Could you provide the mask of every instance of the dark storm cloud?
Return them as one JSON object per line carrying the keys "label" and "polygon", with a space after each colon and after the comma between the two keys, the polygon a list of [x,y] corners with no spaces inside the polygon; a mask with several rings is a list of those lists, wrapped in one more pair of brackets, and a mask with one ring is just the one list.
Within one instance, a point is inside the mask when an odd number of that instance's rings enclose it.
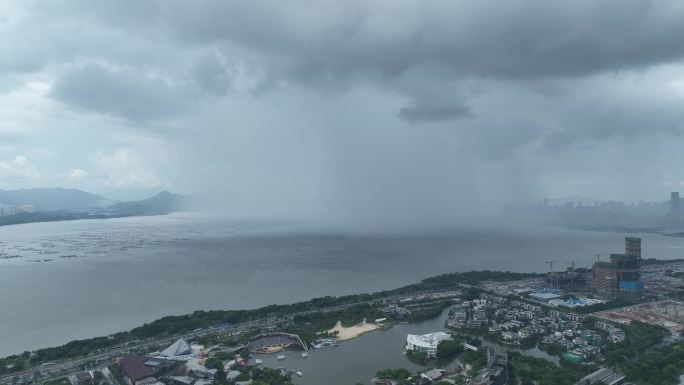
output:
{"label": "dark storm cloud", "polygon": [[241,3],[217,1],[204,3],[202,7],[186,2],[164,3],[164,22],[180,39],[197,43],[228,41],[283,61],[281,71],[303,77],[325,73],[346,79],[352,74],[379,75],[388,78],[399,76],[407,69],[424,66],[452,76],[481,76],[505,78],[576,76],[620,69],[644,67],[682,57],[684,53],[684,5],[676,1],[590,1],[556,2],[541,1],[511,2],[465,1],[392,2],[277,2]]}
{"label": "dark storm cloud", "polygon": [[[126,1],[97,3],[78,1],[47,5],[35,11],[45,16],[49,29],[57,28],[47,18],[61,17],[62,24],[71,19],[89,26],[91,19],[99,20],[98,30],[105,40],[119,35],[131,37],[129,51],[126,47],[129,42],[120,41],[109,54],[107,46],[99,48],[79,42],[92,36],[72,36],[60,48],[77,50],[80,55],[106,58],[114,63],[159,66],[175,81],[194,71],[198,85],[208,92],[221,95],[230,90],[225,65],[206,55],[206,49],[221,53],[229,63],[239,58],[262,71],[261,87],[295,81],[308,87],[344,90],[356,84],[372,84],[416,97],[396,84],[408,81],[439,89],[469,78],[497,79],[519,81],[532,78],[573,78],[609,71],[644,68],[680,58],[684,53],[684,4],[678,1],[584,1],[562,2],[534,1],[514,2],[464,1],[380,1],[262,2],[206,1],[200,3],[170,0],[159,2]],[[399,116],[410,122],[429,121],[456,117],[467,112],[459,107],[449,107],[444,100],[436,100],[433,105],[405,106]],[[146,58],[142,47],[159,49],[167,63]],[[5,65],[22,66],[22,55]],[[189,68],[188,61],[199,62],[194,68]],[[59,54],[47,52],[43,60]],[[35,69],[37,64],[32,61],[26,69]]]}
{"label": "dark storm cloud", "polygon": [[222,96],[231,89],[232,78],[230,73],[225,64],[221,62],[221,58],[212,53],[208,53],[200,56],[191,70],[192,76],[199,87],[216,96]]}
{"label": "dark storm cloud", "polygon": [[98,65],[93,64],[67,71],[54,85],[51,92],[51,97],[74,107],[134,120],[145,120],[163,117],[171,117],[191,108],[193,93],[183,85],[174,85],[162,79],[152,77],[135,71],[125,70],[110,70]]}
{"label": "dark storm cloud", "polygon": [[593,112],[582,116],[581,112],[574,116],[572,120],[569,120],[567,126],[560,129],[548,129],[540,132],[541,142],[541,149],[552,152],[560,151],[574,145],[591,145],[602,141],[615,140],[619,141],[632,140],[641,137],[656,134],[664,134],[674,137],[678,137],[684,134],[684,119],[680,116],[673,116],[668,112],[661,113],[655,112],[646,113],[642,111],[632,111],[620,109],[618,110]]}
{"label": "dark storm cloud", "polygon": [[[269,212],[278,208],[335,210],[351,214],[430,212],[429,218],[462,212],[457,200],[489,202],[524,196],[529,192],[571,186],[571,181],[612,184],[621,162],[610,167],[602,151],[609,150],[614,160],[632,161],[622,148],[654,147],[653,142],[682,139],[681,99],[684,86],[684,2],[674,0],[530,1],[447,0],[243,1],[204,0],[200,2],[127,0],[98,2],[88,0],[46,1],[16,1],[7,17],[1,15],[0,96],[26,107],[47,95],[59,104],[48,103],[47,111],[73,110],[87,132],[94,125],[124,127],[132,139],[101,151],[119,176],[133,173],[113,166],[121,161],[134,171],[150,163],[146,156],[151,148],[160,150],[159,160],[183,154],[163,179],[153,164],[140,180],[173,179],[185,186],[240,192],[242,201]],[[140,148],[117,153],[113,148],[128,146]],[[21,123],[0,131],[21,131]],[[591,163],[600,163],[604,168],[597,172]]]}

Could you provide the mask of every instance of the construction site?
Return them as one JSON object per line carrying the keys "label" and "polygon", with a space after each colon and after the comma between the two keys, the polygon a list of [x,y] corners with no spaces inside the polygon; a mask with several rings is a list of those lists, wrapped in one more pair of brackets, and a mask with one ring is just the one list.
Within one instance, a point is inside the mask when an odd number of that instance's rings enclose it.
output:
{"label": "construction site", "polygon": [[639,321],[654,325],[662,326],[668,329],[675,335],[680,335],[684,328],[684,303],[679,301],[667,300],[635,305],[621,308],[608,310],[591,314],[599,318],[624,324],[628,324],[632,321]]}

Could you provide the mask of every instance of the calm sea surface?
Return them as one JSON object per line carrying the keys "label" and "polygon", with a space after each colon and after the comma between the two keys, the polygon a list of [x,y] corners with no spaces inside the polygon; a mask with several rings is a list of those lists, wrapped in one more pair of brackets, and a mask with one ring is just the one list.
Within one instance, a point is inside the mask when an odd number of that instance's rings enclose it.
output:
{"label": "calm sea surface", "polygon": [[[545,260],[576,261],[578,266],[589,265],[597,252],[603,255],[622,251],[624,234],[502,225],[481,226],[430,233],[399,235],[377,233],[369,235],[347,231],[342,232],[306,224],[255,222],[213,218],[189,214],[165,216],[41,223],[0,227],[0,356],[60,344],[74,339],[97,336],[131,328],[166,315],[187,313],[199,309],[229,309],[252,308],[274,303],[286,303],[322,296],[365,292],[393,288],[441,273],[479,269],[526,271],[546,271]],[[684,239],[643,234],[643,257],[684,258]]]}

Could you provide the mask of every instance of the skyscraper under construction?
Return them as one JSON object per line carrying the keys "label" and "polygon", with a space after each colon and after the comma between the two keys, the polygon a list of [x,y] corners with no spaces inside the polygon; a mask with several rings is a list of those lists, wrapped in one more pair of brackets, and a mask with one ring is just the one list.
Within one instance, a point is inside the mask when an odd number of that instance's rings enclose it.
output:
{"label": "skyscraper under construction", "polygon": [[625,255],[632,257],[641,258],[641,238],[633,237],[625,237]]}
{"label": "skyscraper under construction", "polygon": [[610,254],[610,262],[597,262],[594,266],[594,289],[596,294],[602,297],[610,299],[615,297],[618,292],[622,292],[639,295],[644,287],[641,278],[641,239],[636,237],[625,237],[625,254]]}

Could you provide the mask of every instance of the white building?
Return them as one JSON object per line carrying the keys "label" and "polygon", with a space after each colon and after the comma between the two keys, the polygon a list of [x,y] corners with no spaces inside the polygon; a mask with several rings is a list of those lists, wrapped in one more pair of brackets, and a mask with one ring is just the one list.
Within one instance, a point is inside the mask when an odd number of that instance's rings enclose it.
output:
{"label": "white building", "polygon": [[171,359],[189,360],[192,354],[192,350],[185,340],[181,338],[173,344],[161,352],[159,356],[165,357]]}
{"label": "white building", "polygon": [[420,377],[428,380],[432,383],[439,381],[443,376],[442,372],[440,370],[436,369],[432,369],[421,373]]}
{"label": "white building", "polygon": [[406,350],[409,351],[425,352],[429,358],[436,356],[437,347],[441,341],[451,339],[451,335],[443,332],[437,332],[423,335],[416,335],[408,334],[406,340]]}

